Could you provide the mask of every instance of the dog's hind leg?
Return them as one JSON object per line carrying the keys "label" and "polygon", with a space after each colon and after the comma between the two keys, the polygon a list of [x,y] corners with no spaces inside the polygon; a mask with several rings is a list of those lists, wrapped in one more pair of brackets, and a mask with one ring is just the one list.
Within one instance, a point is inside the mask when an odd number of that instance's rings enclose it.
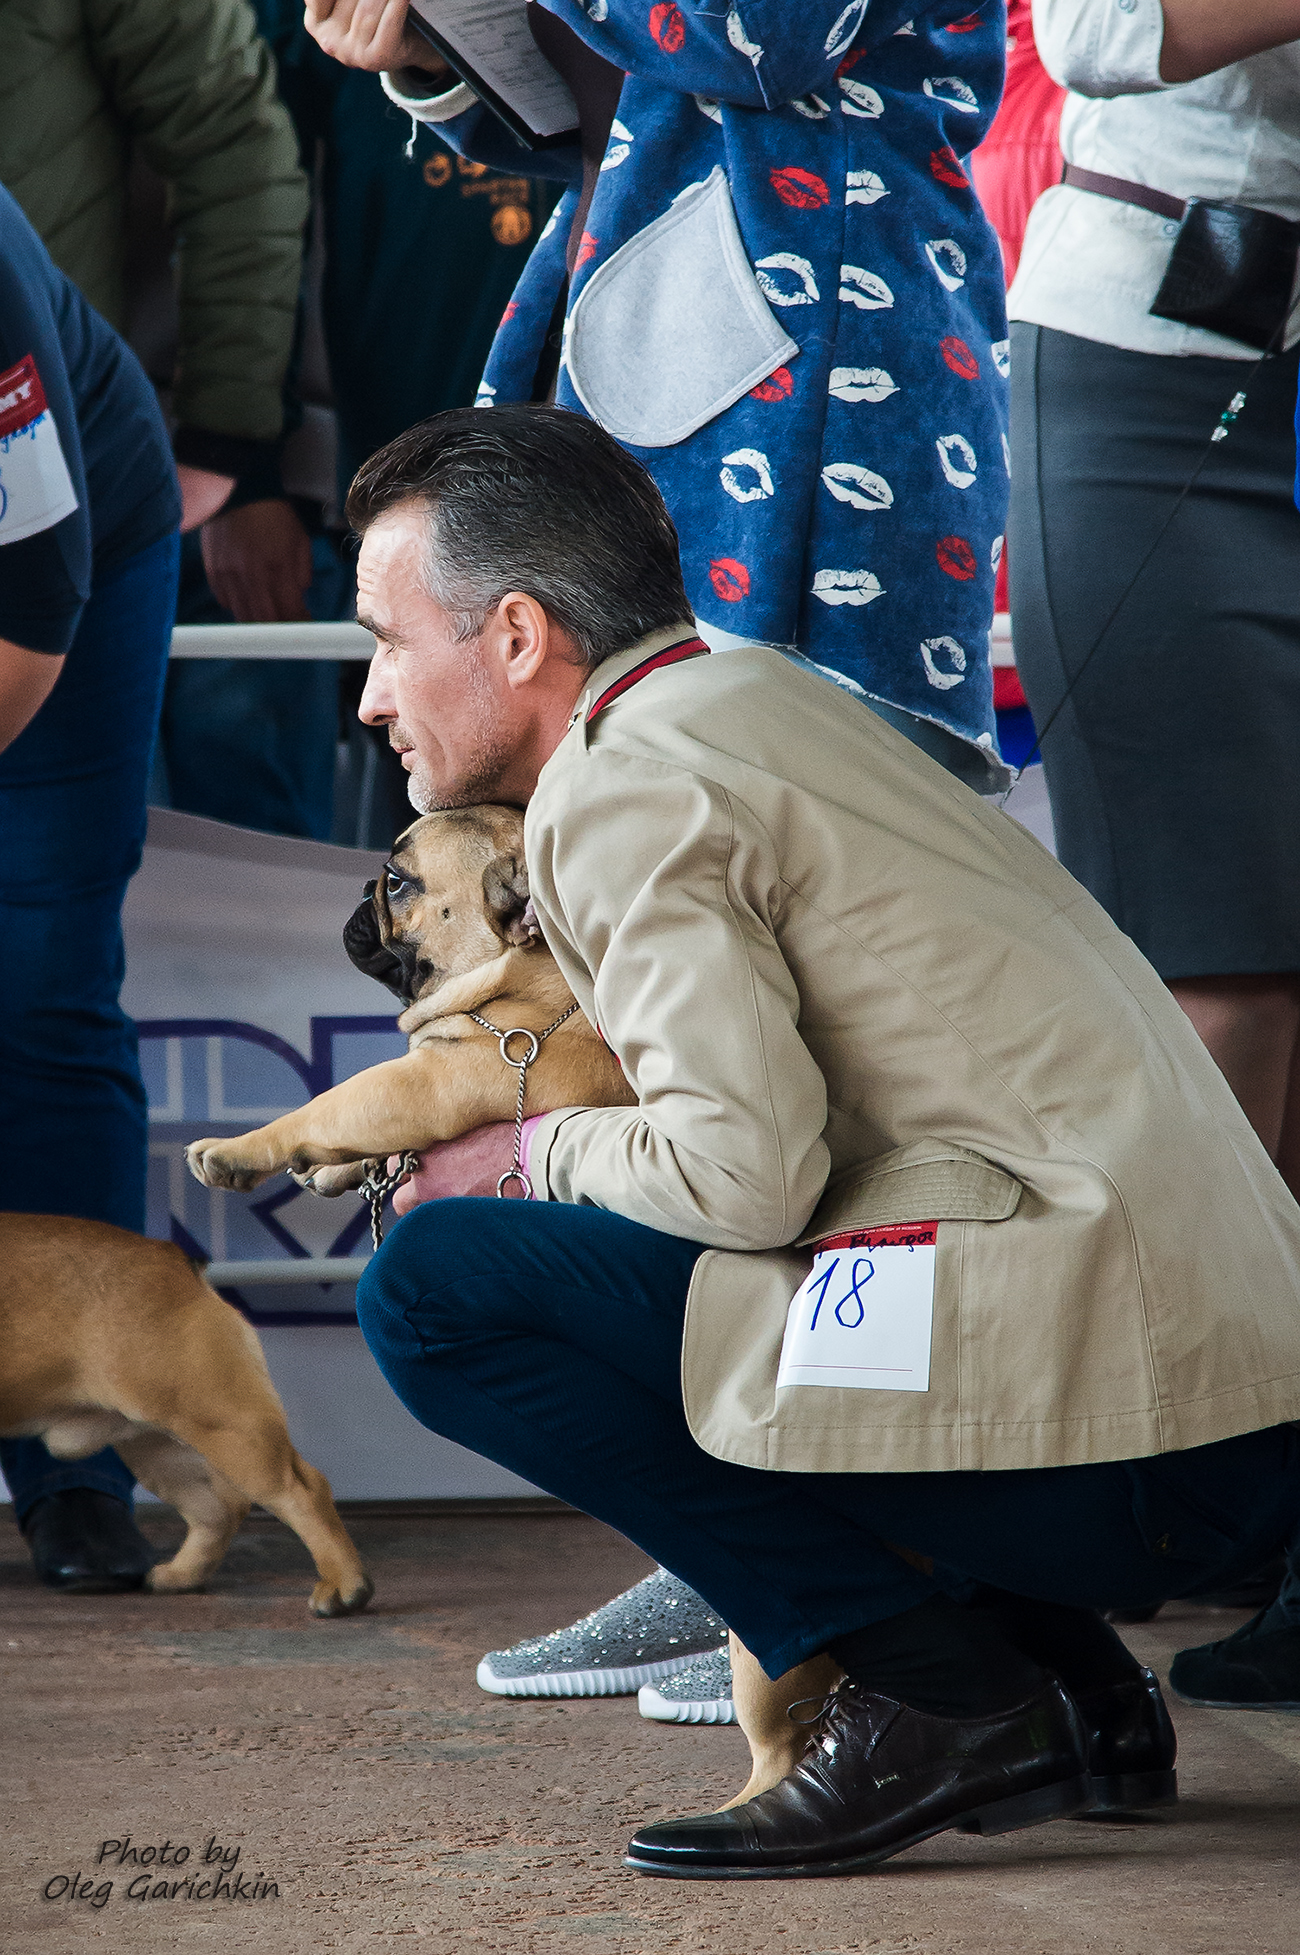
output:
{"label": "dog's hind leg", "polygon": [[129,1438],[115,1442],[119,1456],[147,1489],[177,1508],[188,1529],[176,1556],[153,1567],[145,1582],[153,1592],[187,1592],[201,1589],[223,1558],[251,1503],[241,1490],[191,1446],[158,1428],[136,1427]]}
{"label": "dog's hind leg", "polygon": [[771,1681],[753,1656],[732,1631],[730,1638],[733,1701],[738,1723],[749,1744],[751,1753],[751,1775],[744,1788],[719,1810],[739,1805],[772,1788],[795,1768],[807,1742],[811,1719],[799,1724],[790,1718],[790,1709],[804,1700],[824,1698],[844,1674],[841,1667],[828,1655],[820,1653]]}
{"label": "dog's hind leg", "polygon": [[250,1427],[246,1410],[240,1423],[190,1433],[192,1441],[212,1469],[214,1482],[232,1484],[245,1501],[255,1501],[293,1529],[311,1554],[319,1576],[308,1605],[315,1615],[330,1617],[354,1613],[367,1605],[374,1588],[338,1515],[326,1477],[300,1457],[291,1444],[282,1414]]}

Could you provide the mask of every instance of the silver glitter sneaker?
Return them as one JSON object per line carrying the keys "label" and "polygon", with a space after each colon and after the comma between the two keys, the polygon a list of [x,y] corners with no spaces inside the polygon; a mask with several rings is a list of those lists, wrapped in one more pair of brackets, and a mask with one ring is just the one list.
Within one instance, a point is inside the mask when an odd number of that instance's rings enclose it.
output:
{"label": "silver glitter sneaker", "polygon": [[640,1716],[655,1721],[686,1724],[724,1725],[736,1722],[731,1692],[731,1669],[728,1649],[723,1646],[693,1660],[667,1678],[643,1685],[637,1694]]}
{"label": "silver glitter sneaker", "polygon": [[520,1642],[509,1650],[488,1652],[477,1666],[477,1684],[491,1694],[516,1697],[591,1697],[626,1694],[681,1669],[701,1652],[717,1648],[726,1638],[728,1629],[693,1590],[661,1567],[646,1578],[573,1626]]}

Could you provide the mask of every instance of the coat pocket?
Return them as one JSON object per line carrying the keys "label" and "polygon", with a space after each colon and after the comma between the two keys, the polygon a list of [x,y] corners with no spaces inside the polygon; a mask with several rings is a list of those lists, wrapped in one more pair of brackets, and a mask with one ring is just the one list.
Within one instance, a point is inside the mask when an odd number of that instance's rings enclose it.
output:
{"label": "coat pocket", "polygon": [[899,1147],[839,1175],[828,1185],[808,1227],[795,1246],[802,1247],[845,1229],[871,1229],[918,1221],[965,1220],[995,1222],[1007,1219],[1017,1208],[1023,1188],[1019,1180],[974,1151],[938,1140],[922,1140]]}
{"label": "coat pocket", "polygon": [[719,415],[800,349],[775,317],[760,288],[740,238],[725,173],[719,166],[702,183],[688,187],[666,212],[631,239],[588,279],[571,310],[564,359],[576,394],[589,415],[615,438],[637,447],[658,448],[677,444]]}

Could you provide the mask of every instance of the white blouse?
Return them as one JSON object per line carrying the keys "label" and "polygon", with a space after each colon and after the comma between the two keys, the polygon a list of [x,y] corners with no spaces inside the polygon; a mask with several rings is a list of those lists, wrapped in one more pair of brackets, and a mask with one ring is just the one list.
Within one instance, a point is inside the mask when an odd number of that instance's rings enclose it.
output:
{"label": "white blouse", "polygon": [[[1089,170],[1153,187],[1173,196],[1235,201],[1300,221],[1300,41],[1288,43],[1185,84],[1165,84],[1158,73],[1164,21],[1160,0],[1033,0],[1033,22],[1039,53],[1051,76],[1070,90],[1062,115],[1061,145],[1066,160]],[[1224,336],[1149,315],[1166,266],[1177,223],[1145,210],[1061,184],[1045,191],[1032,211],[1008,305],[1008,316],[1134,351],[1255,360],[1256,350]],[[1300,304],[1294,296],[1285,345],[1300,339]]]}

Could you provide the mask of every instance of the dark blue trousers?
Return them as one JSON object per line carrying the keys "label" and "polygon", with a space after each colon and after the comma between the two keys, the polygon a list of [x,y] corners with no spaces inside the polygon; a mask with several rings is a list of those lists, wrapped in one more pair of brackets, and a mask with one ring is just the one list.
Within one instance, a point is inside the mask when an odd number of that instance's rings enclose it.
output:
{"label": "dark blue trousers", "polygon": [[[0,1203],[9,1211],[76,1215],[143,1231],[148,1116],[133,1025],[117,1001],[125,967],[120,915],[127,884],[140,862],[146,825],[145,791],[158,716],[175,602],[179,542],[170,535],[127,560],[93,590],[54,692],[0,759]],[[0,1460],[20,1518],[44,1494],[83,1485],[130,1501],[135,1479],[110,1449],[79,1462],[57,1463],[39,1440],[0,1441]]]}
{"label": "dark blue trousers", "polygon": [[[806,1474],[761,1471],[717,1461],[694,1444],[682,1413],[679,1372],[685,1298],[698,1247],[589,1206],[464,1199],[427,1203],[396,1224],[358,1286],[358,1312],[369,1347],[399,1397],[421,1422],[612,1525],[701,1593],[774,1677],[848,1632],[910,1609],[941,1587],[959,1596],[972,1581],[1055,1602],[1097,1607],[1143,1604],[1218,1586],[1254,1570],[1293,1535],[1300,1517],[1300,1428],[1288,1425],[1180,1453],[1097,1465],[1005,1472]],[[933,1581],[901,1558],[890,1542],[937,1561]]]}

